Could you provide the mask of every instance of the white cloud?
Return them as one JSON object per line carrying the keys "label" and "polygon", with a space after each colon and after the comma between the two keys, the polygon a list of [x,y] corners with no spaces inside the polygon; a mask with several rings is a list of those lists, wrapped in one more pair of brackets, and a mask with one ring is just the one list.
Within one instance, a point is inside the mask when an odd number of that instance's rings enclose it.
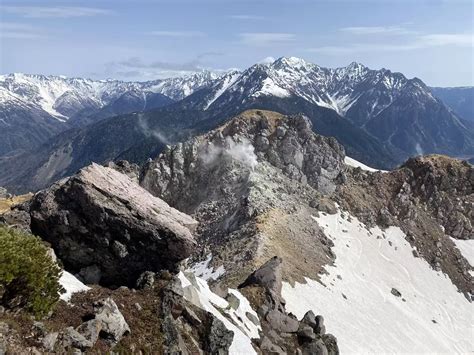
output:
{"label": "white cloud", "polygon": [[330,55],[335,55],[355,53],[386,52],[393,52],[417,50],[428,48],[441,47],[474,47],[474,34],[429,34],[425,35],[420,35],[416,36],[410,41],[402,43],[391,44],[383,43],[358,43],[346,45],[334,46],[323,46],[309,49],[308,51],[313,52]]}
{"label": "white cloud", "polygon": [[255,15],[245,15],[241,14],[243,15],[231,15],[230,18],[237,20],[251,20],[249,21],[256,20],[264,20],[265,18],[266,17]]}
{"label": "white cloud", "polygon": [[296,38],[295,34],[289,33],[273,33],[260,32],[256,33],[242,33],[239,35],[241,39],[242,43],[250,45],[273,45],[271,44],[290,42],[294,41]]}
{"label": "white cloud", "polygon": [[339,29],[339,31],[355,35],[404,35],[413,34],[417,32],[405,28],[400,26],[362,26],[360,27],[346,27]]}
{"label": "white cloud", "polygon": [[26,24],[20,23],[4,22],[0,22],[0,38],[9,39],[39,39],[48,37],[42,32],[42,30],[36,27]]}
{"label": "white cloud", "polygon": [[272,64],[276,59],[274,57],[268,56],[257,62],[257,64]]}
{"label": "white cloud", "polygon": [[101,15],[108,15],[113,14],[112,10],[88,7],[79,7],[61,6],[57,7],[37,6],[0,6],[1,10],[7,13],[18,15],[25,18],[62,18],[87,17]]}
{"label": "white cloud", "polygon": [[196,31],[152,31],[147,33],[149,34],[149,35],[161,37],[182,38],[194,38],[203,37],[206,35],[202,32]]}
{"label": "white cloud", "polygon": [[432,34],[428,35],[424,35],[418,39],[426,45],[433,46],[451,46],[470,47],[474,47],[474,34]]}

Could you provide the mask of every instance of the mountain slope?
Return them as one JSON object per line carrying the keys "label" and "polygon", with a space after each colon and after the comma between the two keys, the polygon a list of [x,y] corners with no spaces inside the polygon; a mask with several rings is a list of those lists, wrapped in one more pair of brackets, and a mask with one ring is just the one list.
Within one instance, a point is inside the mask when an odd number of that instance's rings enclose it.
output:
{"label": "mountain slope", "polygon": [[371,172],[343,165],[344,153],[338,144],[311,131],[308,120],[300,116],[287,117],[266,111],[250,111],[242,114],[208,133],[167,149],[143,169],[140,182],[143,187],[176,208],[184,210],[200,222],[196,235],[202,252],[191,259],[195,270],[200,270],[217,289],[240,283],[248,268],[270,255],[278,255],[291,262],[282,265],[283,294],[287,308],[301,317],[307,308],[328,310],[324,315],[332,329],[337,329],[338,344],[342,351],[364,353],[438,353],[465,353],[470,351],[470,340],[472,297],[472,266],[452,241],[472,242],[472,226],[469,218],[473,212],[473,167],[464,162],[441,156],[418,157],[410,160],[400,168],[390,172]]}
{"label": "mountain slope", "polygon": [[460,117],[465,120],[470,121],[474,121],[474,87],[449,87],[445,88],[439,87],[432,87],[430,88],[434,95],[440,99],[456,113]]}

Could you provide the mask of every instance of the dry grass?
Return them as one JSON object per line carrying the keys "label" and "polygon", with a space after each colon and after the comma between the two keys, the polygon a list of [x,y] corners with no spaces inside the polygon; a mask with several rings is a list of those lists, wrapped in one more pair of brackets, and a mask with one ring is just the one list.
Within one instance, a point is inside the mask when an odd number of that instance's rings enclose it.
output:
{"label": "dry grass", "polygon": [[321,235],[318,225],[311,217],[310,211],[303,207],[299,210],[290,214],[278,209],[273,209],[258,217],[257,222],[257,227],[259,232],[264,238],[264,245],[262,249],[262,253],[258,260],[259,266],[275,255],[280,256],[283,260],[283,279],[294,285],[294,282],[305,283],[304,277],[308,277],[312,279],[319,279],[319,275],[326,264],[330,264],[332,260],[328,253],[329,246],[323,244],[325,237]]}
{"label": "dry grass", "polygon": [[10,210],[11,207],[18,204],[25,202],[31,199],[33,195],[32,193],[16,196],[11,197],[13,198],[1,199],[0,200],[0,214],[2,214]]}

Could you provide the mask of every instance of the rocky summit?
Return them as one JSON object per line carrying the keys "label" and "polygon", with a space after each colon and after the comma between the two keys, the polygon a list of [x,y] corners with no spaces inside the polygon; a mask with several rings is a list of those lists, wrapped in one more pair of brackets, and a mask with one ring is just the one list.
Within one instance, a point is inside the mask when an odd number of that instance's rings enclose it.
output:
{"label": "rocky summit", "polygon": [[304,116],[284,116],[273,112],[253,110],[243,113],[214,131],[169,148],[156,159],[144,166],[139,183],[153,194],[165,200],[172,206],[194,216],[200,223],[195,235],[201,247],[201,260],[205,261],[209,254],[213,255],[211,266],[225,265],[225,278],[237,278],[237,283],[255,267],[274,255],[278,255],[293,262],[286,264],[288,272],[298,278],[307,263],[312,263],[310,274],[316,276],[318,267],[328,262],[331,258],[329,243],[324,236],[319,236],[318,226],[309,226],[304,222],[317,212],[316,206],[323,206],[327,202],[323,196],[333,193],[338,185],[345,180],[344,149],[335,139],[319,136],[312,131],[310,121]]}

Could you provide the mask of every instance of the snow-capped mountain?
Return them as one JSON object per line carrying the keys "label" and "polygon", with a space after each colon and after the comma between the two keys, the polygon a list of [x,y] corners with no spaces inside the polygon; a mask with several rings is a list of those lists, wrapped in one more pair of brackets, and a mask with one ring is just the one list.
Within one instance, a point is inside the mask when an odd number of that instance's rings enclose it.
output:
{"label": "snow-capped mountain", "polygon": [[[256,64],[243,71],[229,71],[220,75],[204,72],[186,77],[139,83],[129,83],[117,81],[97,81],[14,74],[1,77],[0,83],[0,104],[1,108],[0,139],[5,143],[0,148],[0,156],[20,150],[27,151],[19,157],[0,159],[0,184],[16,191],[36,190],[59,178],[69,175],[92,161],[105,162],[121,158],[141,163],[161,152],[164,146],[213,129],[230,118],[248,109],[270,110],[289,115],[304,114],[309,118],[315,131],[321,135],[335,137],[344,147],[348,155],[370,166],[381,169],[393,168],[409,157],[422,154],[437,153],[470,158],[474,156],[474,127],[472,123],[462,120],[431,93],[430,89],[418,78],[408,79],[402,74],[383,69],[373,70],[357,63],[335,69],[324,68],[294,57],[284,57],[268,64]],[[62,134],[56,134],[72,127]],[[179,100],[171,105],[172,100]]]}
{"label": "snow-capped mountain", "polygon": [[[234,96],[239,95],[244,99],[250,97],[269,96],[284,97],[297,96],[317,105],[335,110],[338,114],[345,116],[351,107],[359,101],[363,101],[370,109],[366,111],[368,120],[379,113],[390,104],[410,81],[400,73],[393,73],[387,69],[378,70],[371,70],[361,64],[354,62],[346,67],[334,69],[324,68],[295,57],[282,57],[272,63],[266,64],[257,64],[244,71],[237,77],[238,72],[230,73],[222,77],[214,86],[215,96],[206,104],[208,109],[213,104],[218,104],[218,98],[229,92]],[[361,97],[365,91],[370,91],[373,95]],[[228,75],[232,75],[233,80],[228,79]]]}
{"label": "snow-capped mountain", "polygon": [[0,76],[0,106],[1,118],[0,125],[3,129],[0,137],[4,143],[0,148],[0,155],[12,152],[17,149],[31,149],[44,142],[53,135],[74,126],[82,126],[104,118],[120,114],[148,110],[167,105],[183,98],[198,90],[211,84],[219,75],[206,71],[202,71],[189,76],[144,82],[128,82],[113,80],[95,80],[79,78],[68,78],[60,76],[33,75],[16,73]]}
{"label": "snow-capped mountain", "polygon": [[[16,73],[0,76],[0,86],[8,91],[10,95],[17,99],[36,105],[59,120],[67,120],[84,109],[102,108],[121,98],[125,94],[132,93],[146,95],[151,93],[164,95],[175,101],[184,98],[197,90],[210,84],[219,75],[207,71],[203,71],[189,76],[144,82],[128,82],[113,80],[95,80],[79,78],[69,78],[58,76],[33,75]],[[0,99],[2,104],[11,101],[8,96],[2,95]]]}
{"label": "snow-capped mountain", "polygon": [[[419,78],[408,79],[402,74],[385,69],[373,70],[354,62],[346,67],[334,69],[324,68],[295,57],[282,57],[272,63],[266,64],[257,64],[240,73],[229,73],[218,80],[205,95],[199,93],[196,100],[187,104],[192,107],[207,110],[224,110],[230,106],[247,108],[254,102],[262,99],[277,98],[295,103],[294,99],[301,99],[308,103],[333,110],[340,116],[345,118],[371,135],[379,139],[382,143],[399,151],[401,156],[425,153],[474,154],[474,129],[470,124],[459,119],[454,112],[443,104]],[[301,108],[305,105],[298,103]]]}

